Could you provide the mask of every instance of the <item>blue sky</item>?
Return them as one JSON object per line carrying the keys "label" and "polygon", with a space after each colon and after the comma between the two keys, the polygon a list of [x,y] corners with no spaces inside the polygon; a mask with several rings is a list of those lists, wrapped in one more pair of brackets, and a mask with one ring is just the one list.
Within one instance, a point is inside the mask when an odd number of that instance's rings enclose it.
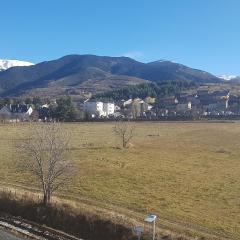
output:
{"label": "blue sky", "polygon": [[162,59],[166,59],[182,63],[192,67],[202,69],[217,74],[233,74],[240,75],[240,0],[234,0],[13,0],[9,1],[0,0],[1,14],[0,57],[4,59],[16,59],[30,61],[36,63],[57,58],[69,54],[90,54],[116,56],[127,55],[140,61],[147,62]]}

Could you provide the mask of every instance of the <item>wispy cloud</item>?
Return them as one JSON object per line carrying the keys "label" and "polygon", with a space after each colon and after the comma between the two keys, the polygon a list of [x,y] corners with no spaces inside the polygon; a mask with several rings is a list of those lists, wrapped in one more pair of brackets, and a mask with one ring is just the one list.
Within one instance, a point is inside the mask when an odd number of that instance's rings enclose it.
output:
{"label": "wispy cloud", "polygon": [[128,52],[121,55],[123,56],[135,59],[139,59],[143,58],[144,54],[140,51],[132,51]]}

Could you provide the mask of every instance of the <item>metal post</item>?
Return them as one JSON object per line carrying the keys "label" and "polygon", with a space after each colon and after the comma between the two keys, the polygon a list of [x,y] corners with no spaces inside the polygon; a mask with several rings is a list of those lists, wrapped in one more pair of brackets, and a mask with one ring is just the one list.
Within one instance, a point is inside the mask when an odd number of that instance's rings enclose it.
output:
{"label": "metal post", "polygon": [[155,219],[153,222],[153,240],[155,240]]}

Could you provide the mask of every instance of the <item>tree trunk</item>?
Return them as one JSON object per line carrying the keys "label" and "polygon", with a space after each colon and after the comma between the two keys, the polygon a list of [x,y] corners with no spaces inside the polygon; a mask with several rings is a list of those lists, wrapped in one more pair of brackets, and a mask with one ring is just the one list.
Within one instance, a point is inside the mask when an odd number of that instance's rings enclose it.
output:
{"label": "tree trunk", "polygon": [[48,205],[48,198],[46,193],[44,193],[43,200],[43,205],[46,206]]}
{"label": "tree trunk", "polygon": [[51,197],[50,191],[49,190],[45,190],[44,192],[43,199],[43,205],[46,206],[50,203]]}

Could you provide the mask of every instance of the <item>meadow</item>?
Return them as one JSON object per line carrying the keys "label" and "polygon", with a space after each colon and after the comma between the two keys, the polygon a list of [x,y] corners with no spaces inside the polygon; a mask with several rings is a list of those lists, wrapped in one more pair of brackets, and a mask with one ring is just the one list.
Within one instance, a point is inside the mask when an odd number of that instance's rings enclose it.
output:
{"label": "meadow", "polygon": [[[74,199],[85,199],[103,207],[114,206],[115,210],[126,214],[131,213],[131,217],[140,218],[151,212],[158,215],[158,227],[164,227],[175,228],[179,231],[187,232],[191,229],[191,234],[197,233],[215,234],[217,239],[240,239],[240,122],[234,122],[216,123],[212,122],[174,122],[168,123],[160,122],[138,122],[133,124],[135,128],[134,136],[128,149],[119,148],[119,139],[115,136],[113,131],[114,123],[83,123],[63,124],[63,127],[71,131],[71,151],[70,156],[75,163],[77,173],[73,181],[67,189],[63,189],[59,194]],[[0,180],[2,185],[8,184],[37,188],[36,183],[32,177],[18,169],[19,155],[15,143],[20,142],[30,134],[28,124],[6,124],[0,126]]]}

